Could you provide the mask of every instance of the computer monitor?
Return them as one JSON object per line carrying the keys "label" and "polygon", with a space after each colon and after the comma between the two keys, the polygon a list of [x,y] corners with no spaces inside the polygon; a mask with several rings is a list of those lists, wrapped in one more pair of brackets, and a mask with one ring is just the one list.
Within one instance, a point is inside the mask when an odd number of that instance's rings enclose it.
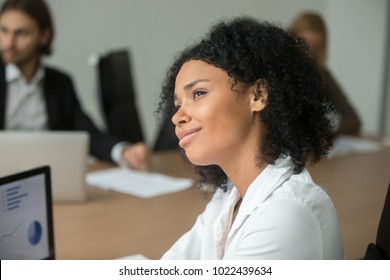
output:
{"label": "computer monitor", "polygon": [[28,260],[51,259],[55,259],[54,238],[52,212],[50,166],[44,166],[26,171],[0,178],[0,260],[16,260],[23,259]]}

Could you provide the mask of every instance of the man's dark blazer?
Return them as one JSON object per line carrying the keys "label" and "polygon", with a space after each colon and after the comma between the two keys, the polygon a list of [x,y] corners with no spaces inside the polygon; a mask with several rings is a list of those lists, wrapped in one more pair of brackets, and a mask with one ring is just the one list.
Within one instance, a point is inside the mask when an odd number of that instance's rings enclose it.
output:
{"label": "man's dark blazer", "polygon": [[[48,118],[48,125],[50,130],[66,130],[87,131],[90,135],[90,153],[101,159],[111,161],[111,149],[119,140],[112,137],[99,131],[88,116],[82,110],[76,95],[71,78],[67,75],[59,71],[52,68],[45,67],[45,71],[44,84],[43,88]],[[0,58],[0,130],[4,130],[5,124],[5,115],[6,93],[5,66]]]}

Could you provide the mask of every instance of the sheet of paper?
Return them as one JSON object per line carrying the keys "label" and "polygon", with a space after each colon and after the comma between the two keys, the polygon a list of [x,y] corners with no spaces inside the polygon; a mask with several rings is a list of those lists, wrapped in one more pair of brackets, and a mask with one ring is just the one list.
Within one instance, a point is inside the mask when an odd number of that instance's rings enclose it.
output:
{"label": "sheet of paper", "polygon": [[329,153],[329,158],[347,155],[352,154],[365,153],[369,153],[381,151],[383,148],[382,144],[373,140],[359,138],[346,136],[341,136],[336,139],[332,148]]}
{"label": "sheet of paper", "polygon": [[193,180],[184,178],[176,178],[157,173],[154,173],[138,171],[117,167],[119,168],[113,168],[100,171],[89,172],[86,176],[86,180],[88,185],[111,190],[144,198],[149,198],[170,193],[181,191],[190,188],[193,184]]}
{"label": "sheet of paper", "polygon": [[141,254],[135,254],[137,255],[132,255],[126,256],[116,259],[117,260],[149,260],[148,258]]}

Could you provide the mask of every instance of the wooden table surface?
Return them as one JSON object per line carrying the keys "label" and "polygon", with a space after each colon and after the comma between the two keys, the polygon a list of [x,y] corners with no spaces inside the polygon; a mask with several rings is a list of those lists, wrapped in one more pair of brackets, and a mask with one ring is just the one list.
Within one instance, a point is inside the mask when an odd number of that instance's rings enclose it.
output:
{"label": "wooden table surface", "polygon": [[[142,254],[151,259],[158,259],[183,233],[191,228],[198,214],[202,211],[212,195],[203,193],[195,186],[187,190],[149,199],[144,199],[129,195],[88,187],[88,201],[81,203],[54,203],[54,216],[56,255],[56,259],[113,259],[136,254]],[[309,166],[309,170],[316,182],[326,190],[334,202],[339,216],[343,234],[345,254],[347,259],[359,259],[363,256],[368,243],[375,241],[376,231],[390,177],[390,148],[386,148],[382,151],[368,154],[359,154],[324,160],[315,166]],[[154,154],[152,158],[152,171],[178,177],[196,178],[191,166],[183,161],[178,153],[169,152]],[[112,167],[110,164],[100,163],[91,166],[90,171]]]}

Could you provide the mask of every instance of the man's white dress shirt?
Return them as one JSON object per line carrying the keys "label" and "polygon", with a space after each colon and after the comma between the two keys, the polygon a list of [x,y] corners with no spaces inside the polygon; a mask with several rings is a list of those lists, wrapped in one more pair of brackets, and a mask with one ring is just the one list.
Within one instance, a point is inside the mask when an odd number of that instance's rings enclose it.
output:
{"label": "man's white dress shirt", "polygon": [[[17,66],[13,64],[6,64],[6,71],[7,93],[6,103],[5,122],[5,130],[14,130],[37,131],[49,129],[48,124],[48,118],[46,105],[43,93],[44,69],[42,65],[39,66],[32,80],[29,83],[22,74]],[[121,165],[126,166],[126,164],[122,158],[122,151],[131,144],[125,141],[115,144],[111,151],[111,157],[113,161]]]}
{"label": "man's white dress shirt", "polygon": [[43,87],[44,69],[40,66],[30,83],[28,82],[17,67],[12,64],[6,64],[6,71],[7,93],[6,103],[5,126],[5,130],[44,130],[48,128],[48,121],[43,94]]}

